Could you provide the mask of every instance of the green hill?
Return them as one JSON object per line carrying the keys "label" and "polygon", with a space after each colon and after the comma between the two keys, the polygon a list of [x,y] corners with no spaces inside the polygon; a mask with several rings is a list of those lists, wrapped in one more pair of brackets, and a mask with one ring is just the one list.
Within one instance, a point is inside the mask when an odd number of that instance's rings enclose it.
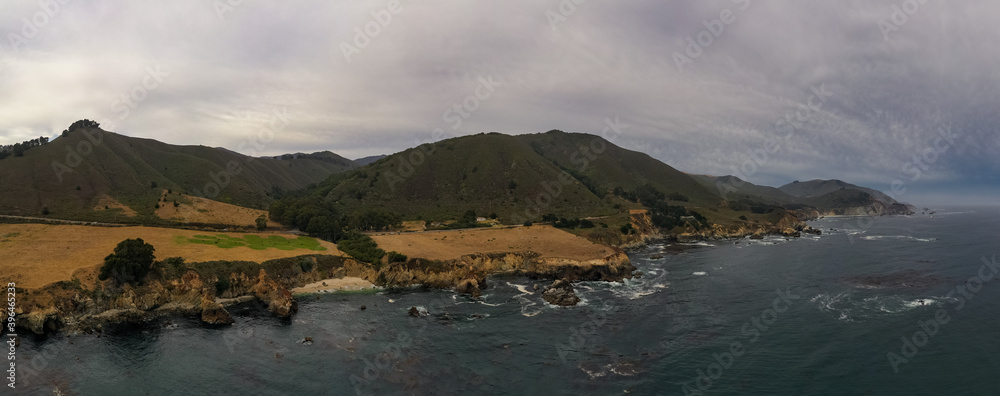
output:
{"label": "green hill", "polygon": [[674,200],[689,205],[717,205],[720,201],[720,196],[699,183],[690,176],[644,153],[623,149],[596,135],[551,131],[546,133],[515,136],[517,139],[528,144],[538,154],[548,159],[555,165],[571,174],[599,195],[613,193],[617,187],[621,191],[633,191],[642,186],[650,186],[667,195],[678,194],[685,196],[687,200]]}
{"label": "green hill", "polygon": [[[513,136],[495,133],[459,137],[409,149],[348,172],[332,176],[326,181],[275,204],[271,209],[272,219],[307,230],[336,230],[341,228],[378,229],[400,220],[424,220],[430,223],[458,222],[463,225],[471,225],[476,217],[494,217],[503,224],[546,221],[571,228],[606,227],[609,232],[630,222],[630,209],[649,209],[652,224],[669,229],[692,221],[705,226],[715,222],[731,224],[742,214],[723,206],[723,200],[691,177],[645,154],[623,149],[595,135],[552,131],[540,134]],[[784,211],[777,208],[766,213],[768,221],[783,217]]]}
{"label": "green hill", "polygon": [[[225,149],[200,146],[176,146],[149,139],[135,138],[88,127],[79,127],[48,143],[25,151],[22,156],[11,156],[0,160],[0,214],[38,216],[47,210],[51,217],[76,220],[129,221],[137,222],[152,221],[154,205],[164,189],[170,189],[248,207],[264,208],[273,200],[272,195],[278,192],[299,189],[323,180],[331,174],[353,168],[353,162],[328,152],[289,160],[253,158]],[[122,211],[101,206],[110,199],[126,205],[138,213],[135,218],[126,219]]]}
{"label": "green hill", "polygon": [[416,219],[434,221],[457,220],[470,210],[484,217],[491,213],[510,223],[519,218],[534,218],[550,212],[573,217],[616,213],[612,204],[592,192],[584,184],[563,172],[556,164],[535,152],[528,144],[513,136],[492,133],[455,138],[406,150],[343,174],[335,175],[303,194],[311,199],[323,202],[337,213],[353,213],[371,208],[387,209],[402,215],[404,219]]}

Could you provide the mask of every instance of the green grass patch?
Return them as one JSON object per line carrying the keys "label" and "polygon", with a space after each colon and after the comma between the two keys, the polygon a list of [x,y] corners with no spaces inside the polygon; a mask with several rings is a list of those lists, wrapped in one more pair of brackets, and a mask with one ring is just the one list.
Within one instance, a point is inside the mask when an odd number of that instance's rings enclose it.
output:
{"label": "green grass patch", "polygon": [[265,250],[271,248],[288,251],[302,249],[316,251],[325,251],[326,249],[316,239],[302,236],[290,239],[277,235],[271,235],[266,238],[256,235],[246,235],[242,238],[223,234],[218,234],[214,236],[202,235],[196,235],[190,238],[182,236],[175,236],[174,242],[181,245],[192,244],[214,245],[220,248],[228,249],[238,247],[247,247],[257,250]]}

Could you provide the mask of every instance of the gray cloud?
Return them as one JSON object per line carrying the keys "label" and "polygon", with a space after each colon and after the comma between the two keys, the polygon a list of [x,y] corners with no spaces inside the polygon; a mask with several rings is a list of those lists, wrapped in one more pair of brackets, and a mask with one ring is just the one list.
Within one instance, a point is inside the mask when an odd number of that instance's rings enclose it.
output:
{"label": "gray cloud", "polygon": [[[906,7],[907,1],[794,2],[720,1],[582,3],[552,27],[549,11],[559,12],[561,1],[512,1],[487,5],[460,2],[400,2],[402,9],[349,63],[341,52],[387,3],[382,1],[272,3],[245,1],[219,16],[212,2],[67,2],[15,50],[9,37],[16,35],[50,3],[6,2],[0,5],[0,49],[0,142],[7,143],[58,133],[76,119],[91,118],[114,126],[116,132],[171,142],[235,148],[266,123],[268,114],[284,108],[293,121],[265,150],[267,154],[328,149],[349,157],[394,152],[429,139],[435,127],[455,136],[486,131],[529,133],[553,129],[597,133],[607,117],[618,117],[631,126],[616,144],[648,153],[686,172],[732,175],[768,138],[781,138],[781,148],[744,178],[773,186],[797,179],[836,177],[881,188],[904,176],[901,169],[932,145],[940,127],[948,127],[962,138],[911,184],[914,197],[923,185],[930,195],[943,182],[963,182],[968,187],[1000,185],[999,135],[1000,77],[997,28],[1000,6],[983,0],[958,3],[926,1],[899,26],[892,24],[893,6]],[[482,76],[505,82],[455,129],[444,113],[474,93]],[[700,34],[727,8],[735,20],[680,71],[675,61]],[[833,95],[796,127],[794,135],[786,139],[775,123],[808,103],[813,88],[822,86]],[[142,83],[148,68],[158,66],[169,73],[122,121],[119,101]]]}

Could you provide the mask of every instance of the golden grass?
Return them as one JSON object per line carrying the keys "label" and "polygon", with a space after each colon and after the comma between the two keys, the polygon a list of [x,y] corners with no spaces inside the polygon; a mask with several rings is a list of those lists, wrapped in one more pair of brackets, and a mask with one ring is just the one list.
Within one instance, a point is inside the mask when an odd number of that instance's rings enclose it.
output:
{"label": "golden grass", "polygon": [[372,237],[383,250],[396,251],[411,257],[446,260],[459,258],[464,254],[519,251],[534,251],[545,257],[574,259],[579,260],[602,258],[612,254],[613,249],[592,242],[587,239],[547,225],[537,225],[529,227],[494,228],[406,233],[395,235],[373,235]]}
{"label": "golden grass", "polygon": [[[186,223],[219,224],[242,226],[255,226],[256,219],[262,215],[266,216],[268,212],[263,210],[248,208],[199,197],[175,193],[168,195],[165,190],[159,203],[160,208],[155,211],[156,215],[161,218]],[[268,227],[281,227],[278,223],[269,220]],[[175,207],[173,203],[174,199],[178,201],[179,206]],[[162,197],[167,197],[167,202],[162,202]]]}
{"label": "golden grass", "polygon": [[[71,279],[75,270],[99,268],[107,254],[111,254],[118,243],[129,238],[140,238],[156,247],[155,256],[159,259],[170,257],[183,257],[189,262],[220,260],[243,260],[259,262],[278,258],[317,253],[321,254],[342,255],[334,243],[318,240],[327,250],[320,252],[302,249],[288,251],[275,249],[258,250],[242,247],[225,249],[214,246],[190,243],[181,245],[175,241],[176,237],[190,238],[196,235],[215,235],[215,232],[146,227],[117,227],[111,228],[68,225],[16,224],[0,224],[0,281],[17,283],[18,287],[37,288],[53,282]],[[230,236],[243,237],[249,233],[225,233]],[[277,234],[255,234],[264,237]],[[281,235],[287,238],[296,237],[291,235]]]}

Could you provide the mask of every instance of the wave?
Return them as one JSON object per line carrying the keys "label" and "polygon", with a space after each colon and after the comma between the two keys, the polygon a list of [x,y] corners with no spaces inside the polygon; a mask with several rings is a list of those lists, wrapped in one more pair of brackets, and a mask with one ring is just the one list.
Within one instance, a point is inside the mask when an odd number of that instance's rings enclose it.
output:
{"label": "wave", "polygon": [[894,295],[879,295],[859,296],[855,293],[848,291],[844,291],[836,294],[822,293],[810,299],[812,303],[816,304],[820,311],[828,313],[839,321],[850,322],[875,318],[882,316],[898,314],[915,309],[939,307],[945,304],[947,297],[921,297]]}
{"label": "wave", "polygon": [[[667,281],[667,271],[662,271],[663,273],[656,277],[648,277],[628,279],[624,279],[618,282],[605,282],[601,281],[595,282],[582,282],[578,285],[586,291],[603,290],[609,292],[616,297],[632,300],[636,300],[656,293],[669,287],[669,281]],[[579,290],[577,295],[580,296]]]}
{"label": "wave", "polygon": [[872,235],[868,236],[863,236],[859,239],[868,240],[879,240],[888,239],[909,240],[921,242],[932,242],[938,240],[935,238],[921,238],[912,236],[904,235]]}
{"label": "wave", "polygon": [[695,271],[697,272],[693,272],[692,275],[699,276],[703,276],[707,275],[707,272],[701,271]]}

